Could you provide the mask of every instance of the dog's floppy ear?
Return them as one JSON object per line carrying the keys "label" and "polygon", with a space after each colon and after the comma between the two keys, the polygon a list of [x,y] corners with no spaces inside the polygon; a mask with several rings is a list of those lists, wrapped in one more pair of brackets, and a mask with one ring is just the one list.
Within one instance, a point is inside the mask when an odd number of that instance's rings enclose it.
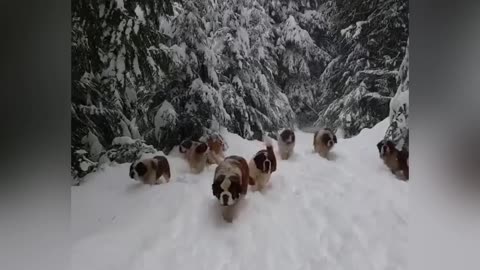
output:
{"label": "dog's floppy ear", "polygon": [[129,174],[130,178],[132,178],[133,180],[134,176],[134,163],[136,162],[132,162],[132,163],[129,170]]}
{"label": "dog's floppy ear", "polygon": [[139,162],[135,167],[135,169],[137,173],[139,176],[143,176],[145,175],[147,171],[147,167],[146,166],[143,162]]}
{"label": "dog's floppy ear", "polygon": [[377,147],[379,152],[380,152],[383,145],[384,145],[384,141],[382,139],[378,144],[377,142]]}
{"label": "dog's floppy ear", "polygon": [[221,181],[214,181],[212,185],[212,193],[214,196],[218,198],[220,195],[222,191],[221,188]]}
{"label": "dog's floppy ear", "polygon": [[337,138],[335,134],[333,134],[333,139],[334,143],[337,143]]}
{"label": "dog's floppy ear", "polygon": [[206,143],[202,142],[201,142],[196,146],[195,151],[195,152],[199,154],[204,153],[208,150],[208,145]]}

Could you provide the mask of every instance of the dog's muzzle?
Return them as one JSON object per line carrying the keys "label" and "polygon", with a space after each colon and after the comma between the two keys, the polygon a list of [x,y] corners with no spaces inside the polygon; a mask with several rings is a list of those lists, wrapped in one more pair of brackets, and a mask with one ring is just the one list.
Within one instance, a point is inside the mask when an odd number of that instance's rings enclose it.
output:
{"label": "dog's muzzle", "polygon": [[229,196],[227,194],[223,194],[222,197],[222,204],[226,206],[228,205],[229,200]]}

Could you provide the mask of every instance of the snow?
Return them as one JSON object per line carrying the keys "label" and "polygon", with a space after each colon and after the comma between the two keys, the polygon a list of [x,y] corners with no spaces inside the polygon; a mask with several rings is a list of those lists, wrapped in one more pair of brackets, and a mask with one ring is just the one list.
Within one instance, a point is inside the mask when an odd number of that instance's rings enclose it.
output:
{"label": "snow", "polygon": [[120,124],[122,131],[122,135],[125,137],[132,137],[128,124],[127,125],[126,120],[129,121],[126,119],[122,119],[121,121],[120,119]]}
{"label": "snow", "polygon": [[138,76],[142,75],[141,74],[141,71],[139,66],[138,57],[139,56],[135,55],[133,63],[134,73]]}
{"label": "snow", "polygon": [[137,93],[136,93],[134,88],[129,86],[127,86],[125,92],[127,99],[127,100],[129,103],[133,103],[137,102]]}
{"label": "snow", "polygon": [[124,1],[122,0],[116,0],[117,8],[121,10],[125,10],[124,3]]}
{"label": "snow", "polygon": [[145,25],[146,23],[146,21],[144,16],[144,12],[141,7],[137,4],[137,5],[134,11],[140,22]]}
{"label": "snow", "polygon": [[100,4],[99,7],[99,18],[102,18],[104,16],[105,12],[105,6],[104,4]]}
{"label": "snow", "polygon": [[360,34],[362,29],[363,24],[365,24],[369,22],[367,21],[360,21],[356,22],[356,27],[357,27],[354,36],[353,34],[353,38],[357,38]]}
{"label": "snow", "polygon": [[177,114],[172,104],[169,102],[165,100],[162,104],[160,108],[158,110],[154,120],[155,126],[155,133],[158,137],[162,129],[168,126],[173,125],[174,125],[177,119]]}
{"label": "snow", "polygon": [[86,150],[81,149],[76,151],[75,152],[75,153],[80,155],[84,155],[88,153]]}
{"label": "snow", "polygon": [[113,145],[117,145],[134,144],[135,142],[136,141],[127,136],[123,136],[121,137],[117,137],[113,139],[112,144]]}
{"label": "snow", "polygon": [[133,28],[135,34],[138,34],[139,28],[139,23],[140,22],[136,21]]}
{"label": "snow", "polygon": [[132,26],[133,22],[132,19],[129,19],[127,23],[127,27],[125,31],[125,33],[127,37],[128,40],[130,40],[130,35],[132,30]]}
{"label": "snow", "polygon": [[265,91],[265,93],[269,93],[270,91],[270,89],[266,78],[264,74],[260,73],[258,76],[260,84],[260,87],[261,85],[263,91]]}
{"label": "snow", "polygon": [[90,166],[87,162],[83,161],[80,163],[80,166],[81,170],[86,171],[87,171]]}
{"label": "snow", "polygon": [[[278,170],[273,174],[270,187],[263,193],[249,191],[237,219],[231,224],[224,223],[217,208],[217,202],[210,191],[215,165],[198,175],[189,174],[187,165],[174,149],[168,158],[172,171],[171,183],[154,186],[141,185],[128,177],[129,164],[107,166],[102,170],[88,175],[83,184],[72,188],[72,269],[77,270],[197,269],[201,270],[234,269],[268,270],[273,269],[359,269],[378,270],[407,268],[408,234],[408,183],[396,180],[378,157],[376,144],[383,136],[388,124],[388,118],[373,128],[362,130],[358,136],[350,139],[339,139],[332,153],[333,160],[323,159],[312,152],[312,133],[297,131],[295,153],[290,161],[278,160]],[[259,141],[247,141],[234,134],[222,134],[229,144],[228,155],[235,154],[250,158],[265,145]]]}
{"label": "snow", "polygon": [[116,61],[116,68],[117,72],[116,75],[117,79],[121,84],[123,86],[125,82],[124,81],[125,63],[125,58],[126,50],[125,46],[123,46],[118,55]]}
{"label": "snow", "polygon": [[82,142],[82,143],[88,145],[89,149],[90,156],[93,161],[97,161],[99,157],[99,156],[104,149],[97,136],[91,132],[89,132],[87,136],[83,137]]}

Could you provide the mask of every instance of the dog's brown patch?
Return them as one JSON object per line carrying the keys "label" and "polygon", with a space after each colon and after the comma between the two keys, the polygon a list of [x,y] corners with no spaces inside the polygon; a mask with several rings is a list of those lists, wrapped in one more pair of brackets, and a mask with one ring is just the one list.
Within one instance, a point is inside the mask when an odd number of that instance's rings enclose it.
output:
{"label": "dog's brown patch", "polygon": [[208,149],[208,145],[206,143],[202,142],[201,142],[196,146],[195,151],[196,153],[200,154],[205,153]]}
{"label": "dog's brown patch", "polygon": [[242,188],[241,192],[242,194],[246,194],[248,189],[248,186],[250,182],[249,170],[247,161],[242,157],[233,155],[226,158],[228,159],[232,159],[238,162],[238,166],[241,172],[241,188]]}
{"label": "dog's brown patch", "polygon": [[166,157],[162,156],[156,156],[153,158],[157,160],[156,169],[156,175],[157,179],[161,177],[162,175],[166,180],[166,182],[169,182],[170,180],[171,175],[169,162],[168,161]]}

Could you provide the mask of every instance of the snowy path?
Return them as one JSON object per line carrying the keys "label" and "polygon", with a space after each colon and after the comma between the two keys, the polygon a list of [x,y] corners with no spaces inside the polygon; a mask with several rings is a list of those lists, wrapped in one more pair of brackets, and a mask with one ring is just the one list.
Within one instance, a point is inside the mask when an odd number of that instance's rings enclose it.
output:
{"label": "snowy path", "polygon": [[[371,130],[364,130],[356,138],[340,141],[334,148],[335,160],[326,160],[312,153],[312,134],[297,132],[296,154],[291,161],[279,161],[278,170],[272,177],[272,185],[265,193],[249,192],[237,220],[232,224],[224,223],[217,209],[217,203],[210,191],[214,170],[213,166],[200,175],[188,174],[186,162],[176,157],[169,157],[173,173],[173,182],[152,187],[139,185],[128,177],[129,164],[107,167],[104,171],[91,175],[84,185],[72,188],[72,230],[74,243],[72,257],[72,269],[85,270],[189,269],[210,270],[224,269],[233,270],[257,270],[284,269],[288,270],[349,269],[381,270],[407,269],[408,197],[408,183],[396,180],[383,165],[377,154],[376,143],[381,139],[388,123],[384,121]],[[260,142],[246,141],[233,134],[227,134],[226,138],[230,147],[226,154],[238,154],[249,158],[264,145]]]}

